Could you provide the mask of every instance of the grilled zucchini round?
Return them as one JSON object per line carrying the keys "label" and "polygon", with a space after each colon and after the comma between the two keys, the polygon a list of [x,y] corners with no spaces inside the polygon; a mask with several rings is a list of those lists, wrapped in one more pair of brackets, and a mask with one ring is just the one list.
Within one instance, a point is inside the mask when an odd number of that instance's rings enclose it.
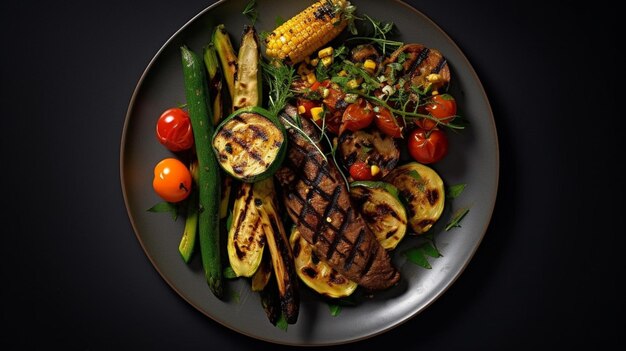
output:
{"label": "grilled zucchini round", "polygon": [[294,227],[290,236],[290,242],[293,252],[296,271],[300,279],[309,287],[320,294],[333,298],[345,297],[350,295],[354,292],[358,285],[357,283],[348,279],[329,266],[328,264],[321,260],[313,253],[311,245],[303,238],[300,235],[299,231]]}
{"label": "grilled zucchini round", "polygon": [[213,139],[213,148],[220,165],[227,173],[244,182],[255,182],[270,177],[279,167],[286,153],[287,139],[286,130],[277,118],[261,107],[247,107],[236,111],[226,118],[216,129]]}
{"label": "grilled zucchini round", "polygon": [[395,248],[405,235],[407,230],[407,216],[405,208],[399,198],[399,194],[398,189],[389,183],[377,181],[361,181],[350,184],[350,194],[353,201],[370,229],[376,236],[381,245],[387,250],[391,250]]}
{"label": "grilled zucchini round", "polygon": [[432,168],[416,162],[412,162],[396,168],[387,175],[384,180],[392,184],[399,190],[401,195],[406,199],[410,225],[415,234],[422,234],[428,231],[432,226],[440,217],[443,211],[445,203],[445,193],[443,181],[439,175]]}

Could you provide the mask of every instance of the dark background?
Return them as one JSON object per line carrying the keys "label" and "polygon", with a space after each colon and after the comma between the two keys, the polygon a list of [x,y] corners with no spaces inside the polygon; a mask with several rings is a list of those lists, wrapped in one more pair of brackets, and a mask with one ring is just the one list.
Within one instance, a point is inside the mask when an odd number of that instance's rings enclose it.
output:
{"label": "dark background", "polygon": [[[490,0],[448,1],[408,1],[436,22],[457,42],[477,71],[492,105],[499,136],[501,165],[499,193],[492,222],[475,257],[455,284],[428,309],[400,327],[363,342],[335,347],[339,349],[381,349],[397,343],[424,350],[467,349],[518,349],[587,346],[595,348],[624,344],[624,175],[613,167],[623,162],[621,87],[625,72],[616,47],[624,45],[616,33],[618,11],[599,1],[558,6],[532,1],[510,3]],[[2,168],[2,335],[2,344],[11,348],[112,349],[255,349],[260,348],[287,349],[245,337],[222,327],[191,307],[165,284],[144,254],[134,234],[125,210],[119,179],[119,148],[126,110],[134,88],[145,67],[166,39],[212,1],[8,1],[0,3],[0,76]]]}

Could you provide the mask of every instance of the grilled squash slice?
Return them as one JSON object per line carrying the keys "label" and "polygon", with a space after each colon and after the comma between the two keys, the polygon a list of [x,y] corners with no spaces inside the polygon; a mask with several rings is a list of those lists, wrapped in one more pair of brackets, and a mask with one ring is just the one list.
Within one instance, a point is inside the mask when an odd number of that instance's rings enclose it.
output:
{"label": "grilled squash slice", "polygon": [[299,231],[294,227],[289,239],[293,252],[295,265],[297,274],[302,281],[309,287],[315,291],[330,298],[336,298],[349,296],[354,292],[358,284],[346,278],[317,257],[312,251],[311,245],[305,239],[301,237]]}
{"label": "grilled squash slice", "polygon": [[354,204],[361,214],[370,229],[376,236],[381,245],[387,250],[391,250],[395,248],[405,235],[407,230],[407,215],[404,206],[400,200],[398,190],[392,185],[386,182],[374,181],[361,181],[359,182],[353,182],[350,186],[350,194]]}
{"label": "grilled squash slice", "polygon": [[445,193],[443,181],[439,175],[432,168],[416,162],[412,162],[396,168],[383,179],[395,186],[403,197],[407,200],[407,206],[409,218],[409,223],[415,234],[422,234],[428,231],[432,226],[440,217],[443,211],[445,203]]}
{"label": "grilled squash slice", "polygon": [[236,111],[224,120],[217,128],[213,138],[213,148],[220,165],[227,173],[244,182],[255,182],[270,177],[279,167],[286,153],[287,138],[285,129],[275,116],[271,115],[268,111],[258,107],[248,107]]}
{"label": "grilled squash slice", "polygon": [[250,277],[256,272],[261,262],[266,241],[265,235],[261,221],[261,217],[255,203],[255,198],[252,184],[247,183],[243,183],[238,192],[234,205],[232,223],[228,233],[227,248],[228,256],[231,267],[237,276]]}

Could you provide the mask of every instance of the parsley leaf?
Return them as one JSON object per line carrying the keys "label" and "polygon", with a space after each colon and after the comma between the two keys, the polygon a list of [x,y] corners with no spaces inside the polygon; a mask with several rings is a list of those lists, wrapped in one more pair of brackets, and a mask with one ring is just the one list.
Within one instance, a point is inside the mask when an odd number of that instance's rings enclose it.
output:
{"label": "parsley leaf", "polygon": [[453,199],[458,197],[464,190],[467,185],[468,184],[462,183],[464,184],[458,184],[447,187],[446,196],[448,199]]}

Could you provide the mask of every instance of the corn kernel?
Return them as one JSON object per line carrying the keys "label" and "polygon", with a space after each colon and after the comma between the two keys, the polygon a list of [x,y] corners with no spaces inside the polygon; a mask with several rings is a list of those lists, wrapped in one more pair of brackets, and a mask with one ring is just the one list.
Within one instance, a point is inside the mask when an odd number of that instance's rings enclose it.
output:
{"label": "corn kernel", "polygon": [[330,90],[328,88],[324,88],[322,91],[322,97],[324,98],[328,97],[329,93],[330,95]]}
{"label": "corn kernel", "polygon": [[311,71],[306,63],[301,63],[298,67],[297,71],[298,75],[303,76],[305,76],[312,72]]}
{"label": "corn kernel", "polygon": [[313,60],[312,58],[310,62],[311,66],[316,67],[318,65],[319,61],[319,59],[318,58],[314,58]]}
{"label": "corn kernel", "polygon": [[349,74],[344,70],[342,70],[336,74],[341,77],[345,77]]}
{"label": "corn kernel", "polygon": [[358,78],[356,79],[352,79],[346,83],[347,87],[351,89],[355,89],[359,87],[359,86],[362,82],[362,78]]}
{"label": "corn kernel", "polygon": [[375,165],[372,165],[371,168],[371,174],[372,176],[376,176],[379,172],[380,174],[380,170],[379,166]]}
{"label": "corn kernel", "polygon": [[426,78],[427,81],[432,82],[439,82],[441,79],[442,78],[441,75],[433,73],[430,73]]}
{"label": "corn kernel", "polygon": [[319,58],[332,57],[333,52],[333,48],[329,46],[329,47],[322,49],[318,52],[318,56]]}
{"label": "corn kernel", "polygon": [[306,111],[306,110],[305,106],[301,105],[298,108],[298,113],[301,115],[305,113]]}
{"label": "corn kernel", "polygon": [[376,68],[376,64],[373,60],[369,59],[368,59],[364,62],[363,66],[365,70],[371,73],[373,73],[374,72]]}
{"label": "corn kernel", "polygon": [[322,63],[325,67],[329,67],[333,62],[333,58],[332,56],[328,56],[321,59]]}
{"label": "corn kernel", "polygon": [[311,108],[311,115],[314,121],[320,120],[323,116],[324,112],[323,107],[315,107]]}
{"label": "corn kernel", "polygon": [[306,76],[308,83],[311,84],[315,83],[317,81],[315,73],[311,72],[306,75]]}

